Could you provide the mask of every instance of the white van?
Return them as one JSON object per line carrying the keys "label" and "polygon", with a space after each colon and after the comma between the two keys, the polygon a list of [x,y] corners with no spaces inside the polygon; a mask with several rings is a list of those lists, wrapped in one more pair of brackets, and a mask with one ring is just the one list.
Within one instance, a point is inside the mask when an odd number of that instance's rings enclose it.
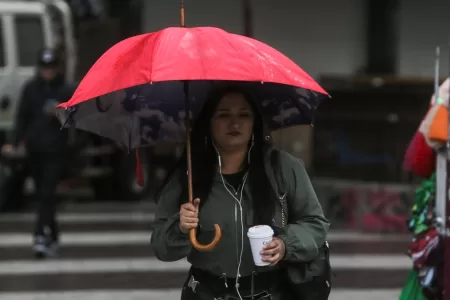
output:
{"label": "white van", "polygon": [[73,81],[76,63],[75,46],[70,8],[65,0],[31,1],[0,0],[0,132],[4,133],[12,129],[15,112],[23,85],[30,77],[34,76],[36,70],[37,52],[44,47],[55,47],[63,52],[65,64],[65,74],[68,81]]}

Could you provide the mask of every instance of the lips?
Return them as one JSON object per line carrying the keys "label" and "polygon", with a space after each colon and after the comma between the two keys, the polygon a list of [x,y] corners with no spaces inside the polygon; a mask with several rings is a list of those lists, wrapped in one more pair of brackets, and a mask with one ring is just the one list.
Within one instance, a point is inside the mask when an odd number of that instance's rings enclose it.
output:
{"label": "lips", "polygon": [[228,135],[233,136],[237,136],[241,134],[239,131],[231,131],[233,132],[229,132]]}

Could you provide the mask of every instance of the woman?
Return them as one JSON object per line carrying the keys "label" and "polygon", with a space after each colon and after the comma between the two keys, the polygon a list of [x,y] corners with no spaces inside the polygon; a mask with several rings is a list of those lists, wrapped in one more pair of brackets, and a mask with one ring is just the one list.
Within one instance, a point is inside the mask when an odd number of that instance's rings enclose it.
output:
{"label": "woman", "polygon": [[[283,285],[286,281],[280,261],[309,261],[317,256],[318,248],[324,243],[329,226],[303,165],[299,160],[284,152],[280,152],[279,165],[288,188],[286,198],[290,207],[289,223],[262,252],[265,261],[272,264],[267,267],[258,267],[254,265],[247,232],[252,225],[266,224],[278,229],[282,221],[280,198],[277,194],[275,176],[269,159],[272,149],[270,136],[264,125],[263,117],[257,105],[245,91],[235,87],[216,90],[205,104],[192,131],[192,148],[194,204],[187,203],[187,182],[185,158],[181,158],[179,166],[166,182],[157,198],[158,204],[151,242],[157,258],[163,261],[175,261],[187,257],[192,266],[183,288],[182,299],[225,299],[227,295],[239,300],[252,295],[257,299],[285,299],[289,299],[289,293]],[[190,229],[197,228],[199,243],[207,244],[213,239],[215,222],[222,228],[222,240],[212,252],[198,252],[190,245],[188,234]]]}

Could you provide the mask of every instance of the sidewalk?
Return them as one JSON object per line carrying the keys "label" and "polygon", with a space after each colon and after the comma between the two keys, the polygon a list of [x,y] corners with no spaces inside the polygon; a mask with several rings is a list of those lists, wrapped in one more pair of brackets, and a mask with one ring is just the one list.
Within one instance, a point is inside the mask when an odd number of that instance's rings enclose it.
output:
{"label": "sidewalk", "polygon": [[[159,291],[152,290],[134,291],[100,291],[78,292],[66,292],[44,293],[25,293],[3,294],[1,300],[76,300],[80,299],[87,300],[158,300],[162,299],[167,300],[180,300],[180,290],[176,289],[171,290]],[[381,300],[396,300],[401,290],[392,290],[378,290],[374,291],[368,290],[333,290],[329,300]]]}

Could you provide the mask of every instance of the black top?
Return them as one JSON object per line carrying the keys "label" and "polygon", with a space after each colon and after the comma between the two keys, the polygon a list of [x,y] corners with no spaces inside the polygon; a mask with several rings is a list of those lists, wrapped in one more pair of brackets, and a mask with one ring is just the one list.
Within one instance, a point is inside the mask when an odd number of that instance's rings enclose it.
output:
{"label": "black top", "polygon": [[237,191],[241,186],[243,182],[243,178],[247,170],[244,170],[239,172],[231,174],[222,174],[225,181],[230,185]]}

